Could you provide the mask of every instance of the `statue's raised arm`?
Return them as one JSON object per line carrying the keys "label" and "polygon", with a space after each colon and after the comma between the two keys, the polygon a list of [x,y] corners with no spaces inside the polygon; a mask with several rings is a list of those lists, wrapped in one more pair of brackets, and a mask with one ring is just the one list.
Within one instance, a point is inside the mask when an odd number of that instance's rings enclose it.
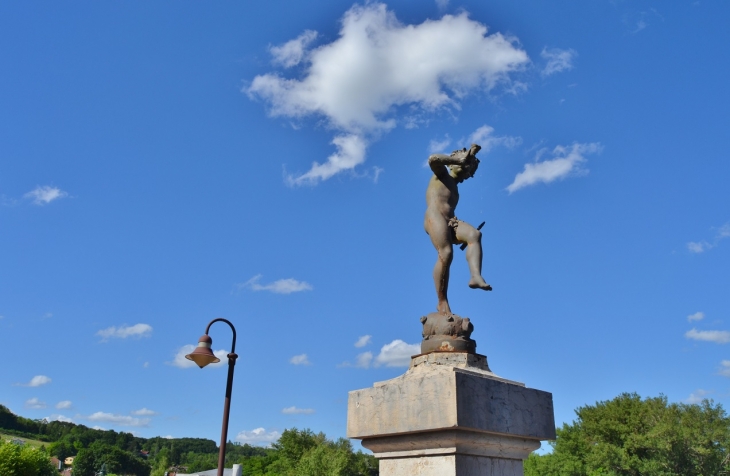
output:
{"label": "statue's raised arm", "polygon": [[430,180],[426,194],[427,207],[424,224],[425,229],[438,253],[438,257],[433,272],[433,277],[438,300],[437,311],[450,316],[451,312],[447,296],[450,266],[453,258],[453,244],[466,244],[466,256],[471,276],[468,284],[469,288],[488,290],[492,289],[481,276],[482,257],[481,232],[469,224],[455,217],[455,210],[459,199],[458,184],[472,177],[479,166],[479,160],[476,156],[481,147],[475,143],[470,148],[458,150],[449,155],[435,154],[430,156],[428,162],[435,175]]}
{"label": "statue's raised arm", "polygon": [[448,173],[446,166],[456,165],[463,166],[468,163],[476,161],[478,167],[479,160],[475,157],[481,148],[478,144],[472,144],[469,150],[465,148],[453,152],[449,155],[441,154],[432,154],[429,158],[427,163],[437,176]]}

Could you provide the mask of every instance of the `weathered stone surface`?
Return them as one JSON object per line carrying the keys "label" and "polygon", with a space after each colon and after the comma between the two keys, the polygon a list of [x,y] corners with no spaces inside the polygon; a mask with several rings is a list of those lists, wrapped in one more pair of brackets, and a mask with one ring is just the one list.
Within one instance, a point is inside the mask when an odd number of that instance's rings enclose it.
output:
{"label": "weathered stone surface", "polygon": [[461,455],[447,455],[424,458],[385,459],[380,461],[380,474],[390,476],[523,476],[522,460],[516,460],[492,458],[484,458]]}
{"label": "weathered stone surface", "polygon": [[522,384],[502,379],[487,370],[486,357],[481,361],[469,356],[474,354],[442,353],[432,353],[414,358],[408,372],[401,376],[384,382],[378,382],[371,388],[349,392],[347,437],[362,439],[370,437],[451,429],[456,428],[473,431],[517,436],[540,440],[555,439],[552,397],[550,393],[528,388]]}
{"label": "weathered stone surface", "polygon": [[354,391],[349,393],[347,437],[358,439],[381,460],[380,472],[382,476],[418,475],[423,476],[522,475],[522,460],[540,446],[540,440],[555,439],[552,397],[550,393],[528,388],[524,384],[499,377],[490,370],[485,356],[467,353],[434,352],[413,357],[408,371],[400,377],[377,383],[371,388]]}

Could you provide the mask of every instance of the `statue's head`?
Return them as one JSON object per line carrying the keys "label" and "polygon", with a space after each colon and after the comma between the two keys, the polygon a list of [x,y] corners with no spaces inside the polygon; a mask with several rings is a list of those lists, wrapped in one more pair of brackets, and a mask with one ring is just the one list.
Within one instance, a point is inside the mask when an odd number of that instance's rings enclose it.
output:
{"label": "statue's head", "polygon": [[450,165],[449,168],[451,171],[451,176],[460,182],[462,182],[467,179],[473,177],[479,167],[479,159],[477,159],[476,154],[482,149],[476,144],[472,144],[468,151],[466,148],[460,150],[456,150],[451,154],[466,154],[467,160],[461,165]]}

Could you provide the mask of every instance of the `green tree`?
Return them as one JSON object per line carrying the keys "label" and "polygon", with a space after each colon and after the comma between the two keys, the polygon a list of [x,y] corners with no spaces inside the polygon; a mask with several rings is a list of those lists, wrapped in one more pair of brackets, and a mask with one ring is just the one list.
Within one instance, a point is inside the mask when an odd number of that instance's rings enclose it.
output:
{"label": "green tree", "polygon": [[150,476],[164,476],[169,466],[169,462],[166,456],[161,456],[163,457],[158,458],[154,465],[150,474]]}
{"label": "green tree", "polygon": [[48,454],[44,451],[25,445],[20,446],[10,442],[6,442],[0,439],[0,475],[5,476],[56,476],[56,471],[50,461]]}
{"label": "green tree", "polygon": [[525,463],[525,476],[682,476],[727,474],[730,464],[730,420],[721,406],[705,399],[701,404],[668,404],[666,397],[649,398],[642,400],[637,394],[622,394],[612,400],[600,402],[576,410],[577,420],[557,430],[557,440],[553,444],[553,453],[541,456],[532,454]]}
{"label": "green tree", "polygon": [[87,448],[81,449],[74,460],[73,470],[74,476],[93,476],[105,463],[107,471],[111,473],[135,475],[138,476],[149,476],[151,467],[140,458],[130,453],[113,446],[100,442],[94,442]]}

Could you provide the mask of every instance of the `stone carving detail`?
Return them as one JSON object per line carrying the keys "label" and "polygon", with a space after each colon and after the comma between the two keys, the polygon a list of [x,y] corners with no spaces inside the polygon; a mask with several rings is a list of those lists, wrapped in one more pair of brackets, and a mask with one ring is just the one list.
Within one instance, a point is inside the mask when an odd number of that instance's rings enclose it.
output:
{"label": "stone carving detail", "polygon": [[434,312],[420,318],[423,325],[423,340],[421,344],[421,353],[427,353],[435,351],[456,352],[464,352],[475,353],[476,349],[476,342],[470,338],[474,328],[468,317],[463,317],[453,314],[446,315],[439,312]]}

